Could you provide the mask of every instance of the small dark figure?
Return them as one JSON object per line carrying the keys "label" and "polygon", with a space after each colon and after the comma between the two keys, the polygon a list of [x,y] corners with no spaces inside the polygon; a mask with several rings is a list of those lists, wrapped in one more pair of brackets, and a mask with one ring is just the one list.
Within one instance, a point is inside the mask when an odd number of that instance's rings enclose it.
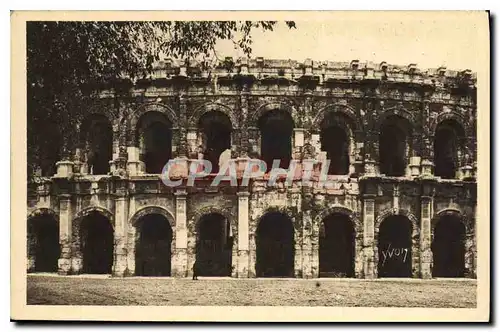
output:
{"label": "small dark figure", "polygon": [[193,279],[191,280],[198,280],[199,268],[199,264],[197,260],[196,260],[193,265]]}

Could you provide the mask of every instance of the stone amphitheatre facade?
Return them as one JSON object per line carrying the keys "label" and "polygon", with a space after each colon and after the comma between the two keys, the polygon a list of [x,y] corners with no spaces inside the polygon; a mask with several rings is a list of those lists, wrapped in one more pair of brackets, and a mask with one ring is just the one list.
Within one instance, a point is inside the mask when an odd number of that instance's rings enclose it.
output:
{"label": "stone amphitheatre facade", "polygon": [[[265,277],[289,277],[302,278],[335,277],[375,278],[380,277],[476,277],[476,76],[468,70],[452,71],[445,68],[421,70],[414,65],[396,66],[355,61],[345,63],[256,59],[226,59],[215,68],[167,60],[161,62],[152,76],[135,82],[123,80],[102,88],[84,120],[74,129],[78,144],[64,147],[70,154],[56,160],[46,159],[28,190],[28,272],[44,271],[65,274],[111,274],[117,276],[192,276],[194,261],[199,265],[200,275],[244,278]],[[280,158],[282,168],[287,168],[291,160],[331,160],[327,176],[333,186],[323,188],[314,176],[307,184],[298,175],[290,185],[281,180],[269,185],[267,174],[232,187],[228,181],[210,187],[214,174],[197,180],[194,186],[185,186],[188,167],[195,159],[204,158],[214,162],[216,172],[220,154],[228,149],[239,170],[251,158],[269,161]],[[181,186],[168,187],[158,177],[168,160],[176,160],[175,177],[183,179]]]}

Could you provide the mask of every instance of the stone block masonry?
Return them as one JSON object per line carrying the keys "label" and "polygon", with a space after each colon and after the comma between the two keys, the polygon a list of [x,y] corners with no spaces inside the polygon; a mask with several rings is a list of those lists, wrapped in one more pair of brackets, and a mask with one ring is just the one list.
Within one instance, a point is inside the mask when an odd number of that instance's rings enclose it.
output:
{"label": "stone block masonry", "polygon": [[[413,65],[407,67],[354,61],[350,63],[237,59],[233,68],[218,65],[209,73],[201,66],[166,61],[159,64],[157,73],[140,82],[113,82],[99,90],[99,96],[78,128],[86,132],[71,133],[79,138],[68,156],[51,162],[58,167],[56,173],[28,185],[28,272],[50,271],[62,274],[103,273],[118,276],[160,276],[191,277],[195,271],[199,276],[322,278],[346,277],[359,278],[396,277],[421,278],[444,277],[476,277],[476,117],[476,76],[468,70],[451,71],[444,68],[420,70]],[[227,181],[215,187],[209,186],[216,173],[196,180],[193,187],[186,184],[189,167],[198,159],[210,160],[216,166],[223,160],[235,161],[239,182],[234,187]],[[291,160],[298,161],[298,176],[290,182],[268,183],[268,173],[243,183],[240,175],[251,157],[268,162],[279,158],[281,168],[287,169]],[[305,183],[301,178],[310,159],[320,163],[314,167],[327,167],[331,187],[321,187],[317,176]],[[170,160],[177,161],[169,175],[180,184],[175,187],[165,186],[160,177],[163,166]],[[92,132],[97,128],[109,128],[110,132]]]}

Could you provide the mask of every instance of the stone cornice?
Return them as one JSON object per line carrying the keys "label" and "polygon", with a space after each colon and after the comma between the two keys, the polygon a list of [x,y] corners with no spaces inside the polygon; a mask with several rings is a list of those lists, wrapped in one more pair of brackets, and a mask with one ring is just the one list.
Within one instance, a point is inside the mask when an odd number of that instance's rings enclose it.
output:
{"label": "stone cornice", "polygon": [[430,90],[438,90],[449,91],[453,90],[472,91],[476,89],[477,75],[469,69],[459,70],[450,70],[444,67],[425,69],[421,69],[412,63],[404,66],[392,65],[385,62],[377,63],[354,60],[350,62],[314,61],[307,59],[303,62],[292,60],[280,60],[259,58],[249,59],[242,58],[235,60],[231,58],[227,58],[216,66],[210,66],[200,63],[193,63],[189,66],[184,62],[167,59],[156,64],[156,67],[148,77],[133,81],[126,78],[110,82],[109,87],[103,86],[103,91],[112,87],[116,90],[142,89],[150,87],[183,86],[191,85],[209,87],[213,86],[236,85],[240,86],[255,85],[282,85],[286,86],[295,85],[305,88],[312,89],[318,86],[340,85],[347,84],[371,85],[376,86],[382,84],[402,87],[406,86],[411,89],[420,87]]}

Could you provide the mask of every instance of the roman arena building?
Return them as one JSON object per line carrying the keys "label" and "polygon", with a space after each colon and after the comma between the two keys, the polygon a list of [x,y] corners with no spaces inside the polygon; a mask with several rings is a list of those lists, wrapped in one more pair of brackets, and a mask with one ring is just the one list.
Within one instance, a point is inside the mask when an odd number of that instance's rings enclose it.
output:
{"label": "roman arena building", "polygon": [[[419,278],[444,277],[476,277],[476,159],[476,75],[468,70],[454,71],[443,68],[424,70],[413,65],[395,66],[385,63],[292,61],[226,58],[218,67],[209,69],[202,64],[188,66],[181,62],[164,59],[150,77],[139,80],[119,80],[99,88],[99,98],[85,106],[87,115],[74,129],[75,145],[63,140],[57,142],[66,153],[45,157],[28,187],[27,234],[27,272],[56,272],[60,274],[111,274],[115,276],[192,276],[194,261],[198,263],[200,276],[323,278],[343,277],[360,278],[400,277]],[[268,165],[275,159],[281,159],[280,167],[287,169],[292,160],[299,162],[293,180],[289,184],[282,178],[270,185],[268,173],[242,184],[241,173],[250,158],[264,160]],[[228,180],[211,187],[223,151],[237,167],[238,183],[234,187]],[[330,161],[327,171],[331,186],[322,186],[316,175],[306,182],[302,177],[306,160]],[[190,165],[201,158],[213,162],[212,173],[188,186],[186,179]],[[166,186],[159,176],[168,160],[175,160],[170,176],[183,182],[177,186]]]}

